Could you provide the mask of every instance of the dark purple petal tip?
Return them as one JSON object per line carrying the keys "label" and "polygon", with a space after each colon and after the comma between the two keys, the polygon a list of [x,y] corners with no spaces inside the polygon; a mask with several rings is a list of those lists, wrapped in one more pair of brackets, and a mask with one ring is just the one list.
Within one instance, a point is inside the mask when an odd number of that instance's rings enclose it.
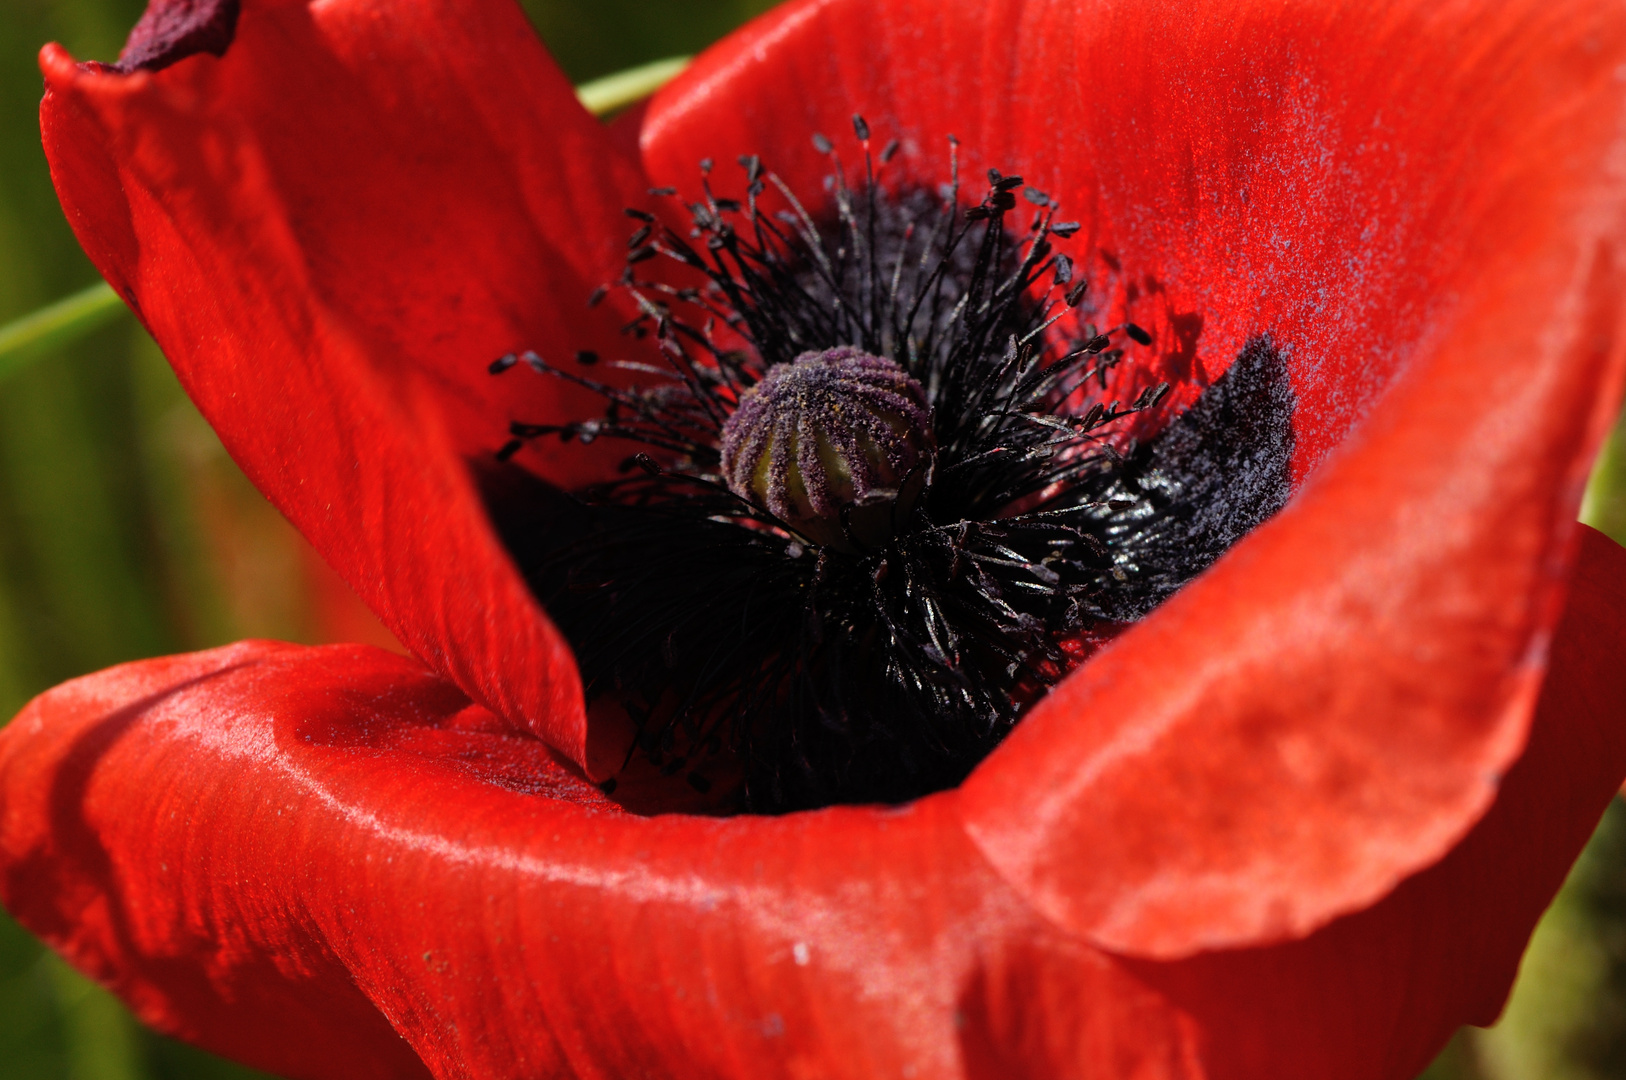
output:
{"label": "dark purple petal tip", "polygon": [[206,52],[218,57],[223,56],[233,41],[240,11],[240,0],[151,0],[145,13],[134,28],[113,70],[125,74],[139,70],[158,71],[197,53]]}

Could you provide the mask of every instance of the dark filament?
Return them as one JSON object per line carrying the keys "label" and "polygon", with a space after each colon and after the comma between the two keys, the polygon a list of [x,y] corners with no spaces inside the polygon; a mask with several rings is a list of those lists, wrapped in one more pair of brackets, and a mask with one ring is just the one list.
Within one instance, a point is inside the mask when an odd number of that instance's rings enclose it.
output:
{"label": "dark filament", "polygon": [[[722,780],[736,794],[732,808],[769,813],[846,802],[906,800],[956,784],[1012,729],[1023,709],[1126,622],[1142,615],[1285,501],[1291,397],[1278,356],[1262,341],[1155,443],[1114,447],[1106,429],[1125,416],[1157,407],[1170,387],[1160,383],[1126,404],[1109,396],[1113,370],[1150,337],[1132,324],[1102,331],[1089,323],[1086,279],[1054,243],[1076,231],[1050,197],[994,170],[979,202],[963,201],[957,163],[942,190],[890,189],[878,179],[867,124],[854,119],[866,163],[863,184],[851,189],[829,140],[816,141],[834,159],[827,204],[814,213],[756,158],[743,158],[745,200],[714,196],[706,162],[705,200],[686,207],[687,231],[639,209],[621,282],[640,310],[625,332],[654,340],[667,366],[605,364],[632,372],[639,385],[624,388],[525,354],[496,361],[493,374],[517,364],[594,389],[607,401],[603,416],[564,425],[513,425],[504,461],[530,438],[629,439],[646,448],[627,460],[625,479],[571,495],[491,471],[493,514],[542,602],[573,643],[590,697],[612,696],[639,725],[635,754],[704,791]],[[895,361],[925,388],[936,446],[923,486],[883,546],[814,544],[757,504],[730,492],[719,472],[718,434],[741,396],[774,365],[844,345]],[[1033,213],[1025,233],[1012,226],[1019,195]],[[1229,444],[1242,427],[1257,439],[1240,452]],[[656,260],[677,270],[668,278],[643,273]]]}

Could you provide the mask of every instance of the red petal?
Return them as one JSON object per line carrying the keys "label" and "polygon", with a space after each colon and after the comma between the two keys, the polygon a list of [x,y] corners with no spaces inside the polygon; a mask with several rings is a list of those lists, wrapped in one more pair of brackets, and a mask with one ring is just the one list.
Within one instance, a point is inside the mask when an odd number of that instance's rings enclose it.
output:
{"label": "red petal", "polygon": [[[274,738],[230,743],[220,686],[254,687],[297,700],[305,672],[289,675],[287,659],[302,652],[293,646],[246,642],[226,649],[129,665],[65,685],[26,709],[0,735],[0,849],[5,853],[3,887],[6,909],[122,995],[143,1018],[158,1028],[290,1076],[313,1075],[306,1062],[329,1059],[327,1075],[373,1078],[425,1076],[421,1063],[353,983],[333,976],[334,958],[292,925],[278,925],[282,905],[260,907],[254,891],[316,867],[260,861],[278,846],[275,824],[292,817],[302,798],[264,783],[278,756]],[[406,660],[364,647],[340,646],[314,652],[330,662],[331,689],[379,688],[386,707],[412,701],[415,690],[446,701],[448,687]],[[226,852],[235,852],[251,867],[238,879],[211,876]],[[191,767],[205,762],[219,771],[209,776]]]}
{"label": "red petal", "polygon": [[1409,1079],[1459,1023],[1493,1015],[1530,929],[1626,768],[1626,674],[1613,653],[1626,628],[1626,551],[1588,537],[1529,750],[1509,774],[1495,806],[1455,852],[1369,909],[1289,945],[1216,954],[1171,964],[1119,961],[1057,931],[1024,905],[966,841],[952,793],[897,811],[866,809],[731,820],[627,816],[413,661],[357,646],[309,650],[261,643],[118,668],[68,684],[35,701],[0,737],[0,898],[17,917],[126,997],[149,1022],[247,1062],[297,1078],[418,1077],[407,1042],[438,1076],[917,1077],[1313,1077]]}
{"label": "red petal", "polygon": [[409,660],[357,646],[309,650],[253,643],[195,656],[133,665],[78,680],[41,697],[0,735],[0,881],[8,910],[131,1001],[146,1020],[234,1057],[296,1077],[414,1076],[382,1019],[388,1017],[438,1076],[509,1078],[523,1076],[954,1077],[961,1038],[976,1039],[984,1056],[1008,1051],[988,1024],[1012,1020],[1003,988],[1027,982],[1033,948],[1067,961],[1067,989],[1092,1003],[1085,1027],[1128,1059],[1166,1059],[1178,1052],[1179,1022],[1113,964],[1043,928],[974,852],[945,798],[900,811],[846,810],[778,818],[630,817],[549,762],[537,743],[494,731],[491,717]]}
{"label": "red petal", "polygon": [[411,649],[502,715],[523,723],[580,761],[587,755],[579,691],[570,656],[492,534],[460,458],[486,457],[505,442],[510,419],[542,422],[594,412],[598,405],[522,370],[494,380],[484,368],[498,354],[533,346],[554,355],[596,344],[610,324],[587,318],[587,294],[616,271],[622,207],[645,187],[638,168],[582,109],[515,6],[505,0],[410,0],[381,9],[360,0],[316,4],[249,1],[223,60],[196,55],[162,72],[125,76],[77,66],[56,46],[41,54],[49,90],[41,112],[45,141],[62,201],[88,253],[153,333],[236,459]]}
{"label": "red petal", "polygon": [[[1295,472],[1305,478],[1292,506],[1052,694],[967,784],[968,826],[989,858],[1049,916],[1107,947],[1158,957],[1299,935],[1373,901],[1440,856],[1491,805],[1498,779],[1522,748],[1561,594],[1581,481],[1621,390],[1621,180],[1626,21],[1615,7],[1586,0],[1520,0],[1485,9],[1392,1],[1329,12],[1267,0],[1098,4],[1083,0],[1003,0],[981,4],[812,0],[786,6],[714,50],[654,102],[643,143],[651,175],[679,178],[696,157],[760,151],[795,174],[817,173],[807,132],[835,133],[861,111],[880,140],[899,133],[918,176],[940,169],[947,133],[962,137],[972,161],[1023,173],[1080,217],[1099,257],[1085,258],[1116,310],[1161,328],[1165,353],[1151,377],[1216,376],[1250,339],[1266,334],[1288,359],[1297,396]],[[1179,318],[1195,329],[1194,353],[1175,334]]]}
{"label": "red petal", "polygon": [[1404,883],[1372,909],[1341,919],[1303,941],[1268,948],[1209,955],[1169,965],[1147,963],[1134,966],[1209,1032],[1213,1056],[1226,1063],[1213,1077],[1376,1075],[1411,1080],[1436,1053],[1455,1024],[1490,1024],[1499,1012],[1531,929],[1551,899],[1626,771],[1626,666],[1620,663],[1620,643],[1626,640],[1626,551],[1599,533],[1585,529],[1567,610],[1554,638],[1547,677],[1526,751],[1507,773],[1490,811],[1440,863]]}

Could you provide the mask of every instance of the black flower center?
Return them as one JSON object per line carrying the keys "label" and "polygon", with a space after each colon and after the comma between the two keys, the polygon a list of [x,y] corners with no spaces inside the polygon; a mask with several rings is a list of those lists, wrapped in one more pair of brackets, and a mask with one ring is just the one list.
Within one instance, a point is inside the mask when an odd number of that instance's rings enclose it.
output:
{"label": "black flower center", "polygon": [[851,554],[881,550],[906,522],[928,476],[933,448],[930,412],[922,386],[895,362],[845,346],[803,354],[791,363],[770,367],[759,382],[746,391],[722,427],[719,443],[721,471],[731,492],[768,512],[804,539]]}
{"label": "black flower center", "polygon": [[[532,438],[621,439],[641,444],[616,482],[565,494],[514,471],[487,471],[494,518],[547,610],[573,643],[590,697],[625,710],[640,730],[629,760],[713,792],[727,808],[770,812],[856,801],[900,801],[957,784],[1016,724],[1023,710],[1125,624],[1142,616],[1286,500],[1292,400],[1280,358],[1261,340],[1156,440],[1134,440],[1122,419],[1160,408],[1170,384],[1153,383],[1127,403],[1110,393],[1118,369],[1157,363],[1151,337],[1133,324],[1099,329],[1085,277],[1056,245],[1077,231],[1048,195],[994,171],[979,202],[962,202],[957,166],[938,192],[881,181],[861,119],[865,183],[850,189],[836,159],[823,211],[815,212],[755,158],[743,159],[744,199],[716,197],[707,176],[705,200],[686,206],[686,230],[639,209],[621,282],[641,312],[625,330],[658,346],[668,373],[633,364],[636,385],[612,385],[527,352],[532,369],[595,389],[607,402],[602,415],[563,425],[513,424],[504,462]],[[1013,225],[1019,192],[1033,214],[1025,232]],[[513,355],[491,365],[496,374],[516,367]]]}

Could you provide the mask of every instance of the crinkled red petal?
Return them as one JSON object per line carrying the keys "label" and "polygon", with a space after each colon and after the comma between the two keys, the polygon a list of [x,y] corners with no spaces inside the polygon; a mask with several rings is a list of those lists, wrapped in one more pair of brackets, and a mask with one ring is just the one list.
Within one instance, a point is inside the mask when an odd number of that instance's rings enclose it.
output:
{"label": "crinkled red petal", "polygon": [[[159,72],[122,75],[97,65],[80,66],[54,45],[41,54],[48,90],[41,114],[45,143],[62,202],[87,252],[154,335],[237,461],[411,649],[495,710],[584,762],[586,731],[572,658],[493,536],[462,459],[487,458],[507,440],[510,420],[545,422],[594,414],[600,403],[521,367],[497,380],[485,368],[497,355],[532,346],[555,358],[613,336],[613,316],[587,312],[589,292],[617,272],[622,207],[644,192],[639,167],[582,108],[515,5],[505,0],[404,0],[385,9],[361,0],[315,3],[248,0],[223,59],[197,54]],[[554,462],[538,451],[532,464],[563,481],[592,464],[575,455]]]}
{"label": "crinkled red petal", "polygon": [[1275,1076],[1410,1080],[1458,1024],[1494,1016],[1529,931],[1626,769],[1626,670],[1616,661],[1626,626],[1626,551],[1590,533],[1527,751],[1506,776],[1495,805],[1454,851],[1373,906],[1295,942],[1166,962],[1114,958],[1040,917],[984,859],[963,831],[954,792],[901,809],[843,809],[771,819],[629,816],[417,662],[357,645],[311,649],[263,643],[126,666],[67,684],[34,701],[0,736],[0,895],[10,912],[128,999],[149,1022],[254,1065],[310,1080],[432,1075],[497,1080],[533,1076],[865,1080],[876,1076],[965,1077],[1237,1078]]}
{"label": "crinkled red petal", "polygon": [[1551,645],[1548,672],[1525,750],[1502,779],[1492,808],[1438,864],[1403,882],[1372,908],[1338,919],[1306,939],[1270,947],[1215,952],[1172,963],[1140,962],[1129,965],[1180,1009],[1200,1018],[1219,1068],[1208,1076],[1239,1079],[1268,1076],[1416,1077],[1460,1023],[1489,1025],[1500,1011],[1531,930],[1559,887],[1626,769],[1626,666],[1618,661],[1626,637],[1626,550],[1596,531],[1583,529],[1570,599]]}
{"label": "crinkled red petal", "polygon": [[[250,643],[207,654],[127,666],[68,684],[37,701],[0,735],[0,877],[8,910],[131,1000],[146,1019],[227,1054],[294,1077],[343,1077],[359,1057],[378,1061],[359,1075],[409,1075],[381,1017],[388,1017],[437,1076],[774,1076],[954,1076],[959,1045],[953,1016],[983,935],[1016,927],[1017,966],[1027,966],[1027,946],[1058,940],[1003,887],[960,830],[949,799],[901,811],[845,810],[775,819],[627,815],[412,661],[362,647],[311,649]],[[1102,1023],[1149,1000],[1108,961],[1070,944]],[[1173,1020],[1155,1010],[1140,1024],[1149,1057],[1169,1054]],[[358,1015],[358,998],[371,999],[380,1015]],[[302,1009],[325,1022],[304,1031]]]}
{"label": "crinkled red petal", "polygon": [[1581,483],[1621,391],[1626,254],[1619,169],[1626,119],[1626,19],[1617,6],[1585,0],[1512,0],[1494,7],[1387,0],[1337,10],[1279,0],[1218,0],[1172,7],[1161,2],[808,0],[787,5],[710,52],[654,101],[642,141],[650,175],[684,184],[696,158],[755,153],[808,188],[825,166],[807,136],[823,130],[852,155],[848,116],[863,113],[877,141],[902,138],[901,168],[923,182],[944,178],[948,135],[962,139],[968,171],[993,164],[1047,190],[1084,226],[1075,253],[1096,282],[1104,324],[1126,316],[1157,330],[1160,355],[1140,375],[1196,387],[1222,372],[1248,341],[1266,337],[1287,359],[1296,396],[1293,504],[1185,591],[1124,636],[1042,703],[965,787],[968,826],[984,852],[1046,914],[1103,946],[1153,957],[1296,936],[1372,902],[1450,848],[1485,810],[1523,744],[1561,597]]}

